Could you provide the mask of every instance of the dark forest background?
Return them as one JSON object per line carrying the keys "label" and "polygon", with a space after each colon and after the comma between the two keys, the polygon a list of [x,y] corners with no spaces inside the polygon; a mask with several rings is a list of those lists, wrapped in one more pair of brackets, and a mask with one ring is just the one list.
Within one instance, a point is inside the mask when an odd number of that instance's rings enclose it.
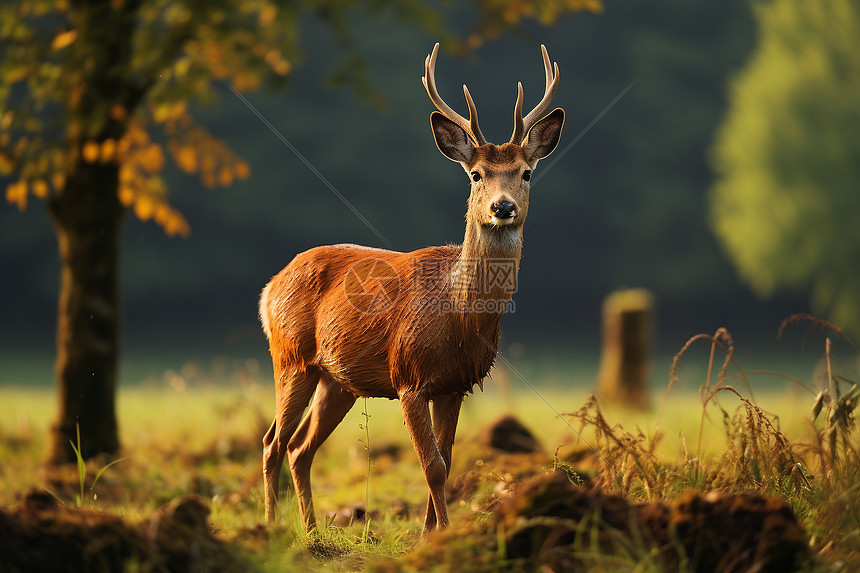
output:
{"label": "dark forest background", "polygon": [[[740,347],[768,352],[776,345],[776,328],[789,314],[807,310],[807,293],[797,292],[761,301],[738,279],[708,223],[707,195],[715,177],[708,161],[716,130],[727,109],[727,80],[743,66],[754,46],[755,25],[748,1],[693,5],[677,0],[655,4],[607,3],[603,14],[576,14],[547,29],[532,24],[489,42],[462,60],[442,50],[436,76],[443,98],[463,112],[461,83],[467,83],[479,109],[483,131],[492,142],[507,141],[518,79],[524,82],[527,107],[534,104],[544,88],[539,46],[543,42],[561,70],[561,84],[554,102],[568,113],[560,148],[538,166],[532,191],[515,313],[504,318],[502,352],[513,343],[529,357],[551,352],[598,360],[601,302],[609,292],[622,287],[647,287],[657,295],[657,344],[669,356],[694,334],[727,326]],[[159,226],[130,217],[124,230],[122,288],[124,303],[124,381],[134,381],[144,373],[218,355],[266,359],[266,344],[257,319],[257,297],[264,284],[297,253],[315,245],[348,242],[404,250],[462,240],[468,183],[464,172],[437,152],[427,121],[432,107],[420,82],[423,60],[437,40],[384,16],[356,16],[354,41],[378,96],[364,97],[338,84],[334,71],[340,59],[331,31],[310,18],[302,28],[306,55],[292,73],[286,90],[248,94],[246,99],[384,236],[384,243],[223,83],[215,92],[213,105],[191,108],[194,118],[251,164],[252,176],[226,189],[207,190],[196,178],[166,169],[172,201],[192,225],[189,239],[167,238]],[[51,381],[57,290],[57,249],[47,213],[35,205],[22,214],[13,206],[0,202],[0,345],[1,381]],[[632,84],[610,109],[604,108]]]}

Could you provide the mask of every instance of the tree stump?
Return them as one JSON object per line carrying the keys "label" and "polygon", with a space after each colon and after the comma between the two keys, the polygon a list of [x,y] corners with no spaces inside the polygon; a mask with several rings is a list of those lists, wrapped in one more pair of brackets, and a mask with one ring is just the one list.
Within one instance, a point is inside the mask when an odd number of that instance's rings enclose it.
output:
{"label": "tree stump", "polygon": [[605,300],[603,306],[603,343],[599,381],[599,391],[606,402],[635,408],[643,408],[647,406],[648,398],[648,378],[650,374],[653,331],[654,298],[651,292],[646,289],[630,289],[613,292]]}

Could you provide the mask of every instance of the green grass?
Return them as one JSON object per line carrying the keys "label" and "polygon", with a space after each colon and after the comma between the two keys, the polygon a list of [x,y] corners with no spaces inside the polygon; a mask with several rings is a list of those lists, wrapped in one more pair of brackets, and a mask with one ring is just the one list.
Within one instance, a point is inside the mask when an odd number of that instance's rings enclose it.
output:
{"label": "green grass", "polygon": [[[314,500],[320,530],[309,537],[302,532],[295,499],[282,495],[277,526],[270,529],[268,544],[256,535],[263,518],[260,442],[274,412],[274,390],[259,372],[246,373],[234,385],[206,383],[191,376],[168,372],[162,382],[120,388],[118,408],[124,461],[105,470],[93,488],[92,479],[110,460],[94,460],[85,465],[85,484],[78,479],[78,470],[45,472],[43,462],[48,430],[55,411],[53,390],[0,386],[0,507],[13,506],[30,487],[46,487],[65,502],[108,511],[138,521],[165,502],[187,493],[198,493],[212,502],[211,522],[219,537],[237,542],[263,570],[357,570],[384,558],[398,558],[418,543],[427,491],[396,402],[378,399],[357,404],[317,454],[313,470]],[[534,392],[514,372],[499,369],[484,391],[468,397],[463,405],[450,478],[473,469],[487,481],[473,500],[451,503],[452,521],[481,519],[480,501],[494,485],[551,468],[553,452],[584,452],[571,467],[606,487],[638,500],[672,499],[688,488],[756,492],[784,496],[800,516],[824,565],[839,571],[838,563],[856,563],[860,542],[860,480],[852,451],[858,438],[849,415],[840,435],[845,438],[834,455],[828,454],[824,413],[813,426],[810,411],[815,395],[788,380],[777,388],[769,378],[766,391],[755,391],[757,375],[749,376],[755,395],[754,403],[716,386],[744,387],[734,368],[720,372],[721,354],[712,361],[683,356],[677,372],[682,383],[667,394],[663,389],[653,391],[650,410],[632,411],[591,403],[587,385],[554,371],[551,385],[544,379],[530,379]],[[476,442],[486,424],[510,412],[532,430],[547,451],[543,458],[493,457]],[[372,522],[325,528],[329,514],[367,505]],[[777,458],[784,450],[804,461],[805,475],[787,470]],[[378,456],[370,466],[364,445],[369,441],[374,450],[400,451],[400,457]],[[639,562],[640,570],[655,570],[646,551]],[[705,384],[706,410],[696,389]],[[288,488],[288,468],[282,472],[282,488]],[[589,455],[594,447],[601,457]]]}

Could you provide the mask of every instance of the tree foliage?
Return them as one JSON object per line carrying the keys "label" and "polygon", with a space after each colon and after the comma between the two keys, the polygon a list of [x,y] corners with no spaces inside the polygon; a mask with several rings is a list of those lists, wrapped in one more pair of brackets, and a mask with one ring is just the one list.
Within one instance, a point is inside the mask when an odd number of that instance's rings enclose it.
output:
{"label": "tree foliage", "polygon": [[743,278],[764,296],[781,288],[810,289],[814,304],[846,328],[860,329],[860,231],[855,219],[860,211],[860,53],[856,46],[860,31],[860,3],[856,0],[834,0],[830,2],[806,2],[802,0],[776,0],[756,7],[759,30],[758,46],[748,64],[731,85],[731,106],[718,135],[715,148],[716,167],[722,175],[711,194],[712,225]]}
{"label": "tree foliage", "polygon": [[[212,81],[226,80],[242,91],[286,76],[290,70],[290,49],[298,32],[296,11],[265,1],[175,2],[129,0],[95,3],[46,0],[3,5],[2,10],[0,77],[4,78],[0,94],[0,169],[19,178],[6,189],[6,199],[24,209],[30,195],[43,199],[63,193],[67,175],[78,162],[120,165],[118,194],[122,204],[131,208],[140,219],[154,219],[169,234],[188,234],[188,223],[168,202],[166,184],[160,175],[165,165],[165,149],[182,171],[198,174],[207,186],[228,185],[235,179],[249,176],[249,165],[234,155],[225,144],[192,122],[187,112],[189,99],[212,100]],[[119,29],[129,35],[122,37],[112,31]]]}
{"label": "tree foliage", "polygon": [[[30,197],[45,199],[63,192],[67,174],[76,162],[120,164],[118,198],[142,220],[155,220],[169,235],[186,235],[190,228],[181,214],[169,204],[166,182],[160,175],[169,156],[181,171],[198,175],[207,187],[225,186],[250,175],[249,166],[224,143],[193,122],[188,112],[188,101],[212,102],[216,82],[227,82],[240,93],[284,83],[300,55],[301,19],[310,15],[326,20],[347,49],[350,43],[348,16],[351,10],[395,10],[399,18],[454,40],[439,9],[425,2],[342,1],[290,2],[274,0],[116,0],[89,3],[70,0],[32,0],[2,5],[0,9],[0,173],[17,177],[6,189],[6,200],[24,210]],[[549,25],[568,11],[601,11],[599,0],[546,0],[536,3],[507,0],[476,0],[474,4],[480,17],[467,44],[477,45],[487,36],[499,34],[531,17]],[[363,95],[373,97],[358,58],[350,53],[332,76],[333,81],[352,84]],[[104,50],[118,50],[123,57],[109,57]],[[118,40],[115,29],[124,29],[127,36]]]}

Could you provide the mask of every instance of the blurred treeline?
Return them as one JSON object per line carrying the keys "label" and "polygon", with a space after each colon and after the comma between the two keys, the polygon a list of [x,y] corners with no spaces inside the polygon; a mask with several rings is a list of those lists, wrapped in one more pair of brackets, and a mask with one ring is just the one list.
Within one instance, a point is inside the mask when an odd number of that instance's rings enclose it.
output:
{"label": "blurred treeline", "polygon": [[[506,342],[589,349],[599,341],[600,305],[605,295],[619,287],[645,286],[656,293],[661,345],[676,350],[689,335],[725,326],[737,335],[774,337],[780,320],[806,306],[805,298],[782,297],[761,302],[739,281],[708,224],[707,193],[715,178],[708,162],[714,134],[727,109],[727,80],[741,68],[754,46],[755,26],[749,2],[738,0],[707,4],[667,0],[659,3],[606,3],[603,14],[575,14],[546,29],[529,23],[510,35],[491,40],[463,60],[442,50],[437,67],[437,82],[447,102],[464,113],[461,84],[467,83],[479,109],[482,128],[492,142],[508,140],[517,81],[523,80],[527,106],[535,104],[544,87],[539,45],[544,43],[561,70],[561,86],[553,103],[567,110],[566,128],[557,152],[539,165],[533,187],[515,312],[503,320]],[[170,168],[165,172],[173,203],[192,225],[189,239],[167,238],[158,226],[131,218],[125,227],[122,281],[126,351],[133,354],[151,349],[172,354],[266,352],[256,315],[257,296],[264,283],[298,252],[319,244],[347,242],[404,250],[462,240],[468,183],[460,168],[437,153],[429,128],[431,105],[420,83],[423,60],[436,40],[383,14],[352,18],[355,45],[375,94],[361,94],[337,85],[338,42],[329,29],[310,19],[302,27],[305,56],[294,67],[285,90],[247,94],[248,100],[383,237],[383,242],[225,84],[215,91],[213,105],[192,107],[191,115],[250,164],[252,176],[226,189],[207,190],[198,180]],[[32,207],[23,213],[7,204],[0,205],[0,252],[2,283],[0,340],[4,354],[53,350],[57,272],[55,240],[45,210]],[[609,110],[605,107],[629,87]]]}

